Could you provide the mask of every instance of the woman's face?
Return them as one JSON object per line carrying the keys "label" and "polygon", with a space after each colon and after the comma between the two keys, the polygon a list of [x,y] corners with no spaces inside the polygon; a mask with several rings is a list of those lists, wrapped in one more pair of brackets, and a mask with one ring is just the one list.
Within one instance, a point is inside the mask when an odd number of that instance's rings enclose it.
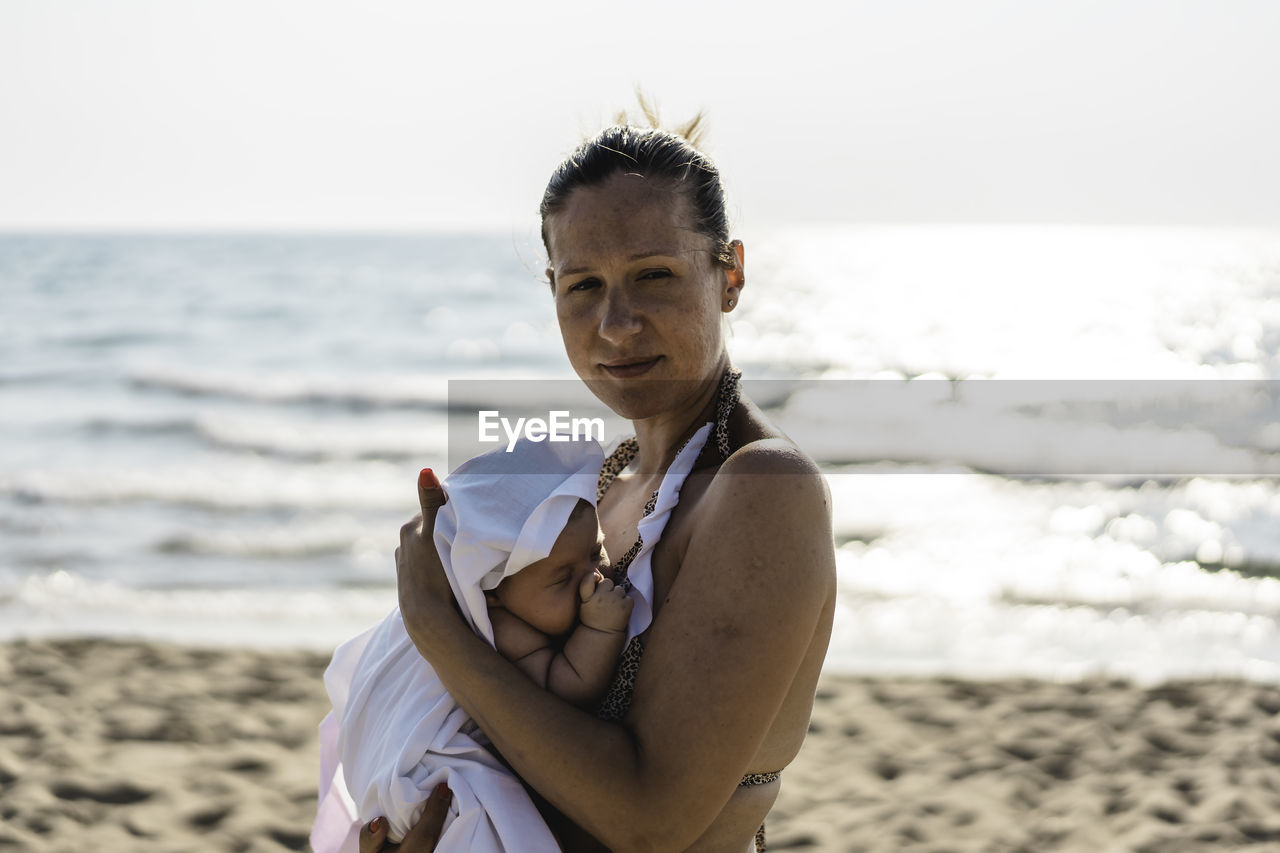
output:
{"label": "woman's face", "polygon": [[741,287],[741,266],[729,271],[714,259],[712,239],[692,228],[687,199],[667,183],[619,173],[598,186],[580,187],[571,193],[562,209],[548,218],[549,277],[553,286],[557,315],[568,357],[577,374],[605,404],[628,419],[648,418],[674,408],[695,386],[715,377],[724,349],[721,320],[726,303]]}

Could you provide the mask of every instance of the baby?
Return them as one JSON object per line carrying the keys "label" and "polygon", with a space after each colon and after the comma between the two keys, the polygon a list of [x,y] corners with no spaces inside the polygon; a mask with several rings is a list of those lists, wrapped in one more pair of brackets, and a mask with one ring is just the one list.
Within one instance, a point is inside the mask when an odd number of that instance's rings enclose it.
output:
{"label": "baby", "polygon": [[594,505],[580,498],[548,555],[507,576],[486,595],[495,648],[539,685],[578,707],[592,708],[600,702],[609,684],[627,636],[627,626],[633,603],[623,589],[601,574],[608,561]]}
{"label": "baby", "polygon": [[[633,601],[601,573],[607,561],[594,503],[603,454],[597,442],[522,442],[464,462],[442,484],[448,499],[437,515],[434,540],[460,608],[475,631],[539,685],[581,708],[595,706],[604,695],[627,638]],[[319,813],[310,839],[316,853],[357,850],[359,825],[379,816],[387,818],[389,840],[397,843],[416,821],[424,801],[437,784],[446,782],[455,795],[436,850],[554,851],[559,849],[519,781],[485,749],[487,742],[414,647],[396,610],[378,625],[339,647],[324,677],[334,710],[321,726],[322,758]]]}

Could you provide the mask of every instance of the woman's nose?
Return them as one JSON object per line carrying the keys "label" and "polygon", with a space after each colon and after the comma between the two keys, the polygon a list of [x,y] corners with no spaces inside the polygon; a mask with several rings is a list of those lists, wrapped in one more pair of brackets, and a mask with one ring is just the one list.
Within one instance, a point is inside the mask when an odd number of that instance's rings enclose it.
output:
{"label": "woman's nose", "polygon": [[599,328],[599,333],[602,338],[612,344],[621,344],[641,330],[642,323],[629,295],[624,288],[610,288],[605,300]]}

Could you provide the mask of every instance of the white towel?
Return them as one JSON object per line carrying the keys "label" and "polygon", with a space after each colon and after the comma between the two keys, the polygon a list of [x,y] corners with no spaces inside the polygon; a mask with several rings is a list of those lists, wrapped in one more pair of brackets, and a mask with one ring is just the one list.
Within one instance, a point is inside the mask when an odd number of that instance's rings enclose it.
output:
{"label": "white towel", "polygon": [[[628,640],[647,629],[652,620],[653,579],[652,574],[652,555],[672,511],[678,503],[683,482],[691,471],[713,428],[709,421],[690,438],[669,466],[659,487],[653,510],[638,522],[638,534],[643,545],[628,567],[627,576],[632,585],[631,596],[634,602],[628,628]],[[610,552],[611,557],[621,556],[628,547]]]}
{"label": "white towel", "polygon": [[[338,647],[324,678],[334,709],[320,726],[321,760],[320,806],[310,840],[315,853],[357,853],[362,810],[347,791],[345,764],[339,760],[339,730],[345,711],[348,731],[360,727],[373,740],[378,734],[356,719],[357,706],[370,716],[403,709],[369,753],[351,750],[350,776],[363,779],[373,770],[385,788],[410,805],[420,804],[439,781],[447,781],[455,796],[437,851],[559,850],[521,786],[478,742],[479,733],[466,735],[469,719],[453,702],[406,635],[397,610],[381,624]],[[600,460],[597,455],[555,486],[535,476],[510,485],[521,487],[507,499],[497,486],[514,463],[493,453],[466,462],[444,482],[450,500],[437,516],[435,541],[456,595],[473,627],[492,644],[492,634],[480,584],[499,581],[497,556],[509,550],[512,556],[501,569],[502,577],[548,553],[579,496],[593,503]],[[638,523],[642,546],[627,570],[635,602],[628,628],[629,638],[643,632],[652,620],[652,555],[687,478],[712,429],[710,422],[696,432],[677,455],[661,482],[653,510]],[[494,495],[513,502],[504,513],[458,511],[471,498],[481,503]],[[403,699],[370,708],[368,693],[375,680],[379,690],[404,690]],[[472,465],[478,477],[465,499],[461,474]],[[399,821],[402,834],[418,816],[411,811]],[[574,469],[570,457],[561,460],[565,470]],[[537,494],[543,494],[542,502],[527,508]],[[511,525],[524,518],[516,532]]]}
{"label": "white towel", "polygon": [[[420,806],[437,784],[446,781],[455,796],[436,851],[522,851],[554,853],[560,849],[518,780],[483,747],[483,738],[409,640],[398,609],[378,625],[337,648],[323,679],[334,709],[322,724],[320,805],[310,840],[315,853],[357,852],[360,825],[378,815],[388,818],[390,840],[399,841],[420,815]],[[492,645],[493,637],[483,593],[505,577],[548,555],[579,498],[595,504],[596,483],[604,455],[596,442],[520,442],[508,453],[505,448],[471,459],[453,472],[443,484],[449,500],[437,515],[434,540],[456,597],[472,627]]]}

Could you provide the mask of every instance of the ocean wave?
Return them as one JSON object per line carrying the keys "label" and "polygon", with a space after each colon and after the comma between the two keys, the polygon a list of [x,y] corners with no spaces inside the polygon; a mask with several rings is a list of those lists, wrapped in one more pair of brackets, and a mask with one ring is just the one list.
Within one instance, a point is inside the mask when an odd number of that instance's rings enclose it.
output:
{"label": "ocean wave", "polygon": [[177,415],[150,417],[130,417],[107,415],[91,416],[83,422],[82,428],[92,436],[102,436],[114,434],[145,436],[195,434],[196,424],[194,417]]}
{"label": "ocean wave", "polygon": [[1272,578],[1247,578],[1229,570],[1223,578],[1211,580],[1198,563],[1186,562],[1162,566],[1157,578],[1102,585],[1090,589],[1068,588],[1045,589],[1009,587],[998,597],[1000,601],[1011,604],[1069,607],[1083,606],[1105,613],[1119,612],[1148,615],[1182,612],[1220,613],[1273,618],[1280,615],[1280,582]]}
{"label": "ocean wave", "polygon": [[[1280,628],[1273,617],[1200,611],[1141,614],[1076,606],[983,602],[963,607],[939,598],[871,599],[842,594],[837,604],[830,648],[823,668],[829,672],[985,678],[1026,677],[1065,679],[1102,676],[1127,678],[1145,684],[1186,677],[1239,677],[1280,683]],[[396,603],[393,583],[375,587],[267,586],[220,588],[147,589],[56,571],[0,579],[0,639],[43,636],[139,636],[181,643],[260,647],[302,647],[328,649],[380,620]]]}
{"label": "ocean wave", "polygon": [[95,416],[85,422],[83,428],[92,435],[185,436],[210,448],[263,455],[291,461],[316,462],[343,460],[380,460],[399,462],[415,459],[443,457],[447,451],[443,424],[425,420],[421,423],[384,424],[365,419],[359,420],[323,422],[241,416],[191,414],[187,415],[147,417],[123,416]]}
{"label": "ocean wave", "polygon": [[283,421],[269,421],[215,417],[200,417],[194,425],[200,438],[217,448],[252,452],[305,461],[338,460],[377,460],[400,461],[443,457],[447,451],[443,423],[431,430],[424,425],[384,425],[354,422],[301,424]]}
{"label": "ocean wave", "polygon": [[0,583],[0,639],[47,636],[138,636],[175,642],[256,647],[299,647],[330,649],[383,618],[395,604],[394,584],[365,588],[288,586],[219,588],[143,589],[113,581],[93,580],[65,570],[10,579]]}
{"label": "ocean wave", "polygon": [[249,458],[220,460],[215,466],[177,465],[144,469],[97,469],[90,478],[81,471],[42,469],[11,475],[0,474],[0,493],[22,504],[54,503],[80,506],[113,505],[148,502],[217,511],[305,510],[330,511],[412,511],[414,505],[413,472],[384,463],[300,466],[271,464],[268,460]]}
{"label": "ocean wave", "polygon": [[108,348],[175,340],[179,337],[171,331],[149,330],[116,330],[100,331],[86,330],[67,333],[51,343],[62,346],[87,349]]}
{"label": "ocean wave", "polygon": [[1149,686],[1171,679],[1229,677],[1280,684],[1280,623],[1268,616],[1197,610],[1145,614],[1059,604],[990,602],[964,607],[940,598],[872,600],[847,597],[838,603],[825,670],[852,673],[958,677],[984,679],[1023,677],[1069,680],[1095,677],[1122,678]]}
{"label": "ocean wave", "polygon": [[[352,553],[360,547],[374,541],[376,531],[348,516],[338,514],[303,523],[293,522],[269,528],[188,531],[167,536],[155,543],[154,550],[160,553],[196,556],[224,556],[244,558],[294,559]],[[388,525],[382,540],[393,543],[393,529]]]}
{"label": "ocean wave", "polygon": [[[897,554],[882,545],[868,547],[856,542],[844,547],[837,560],[842,566],[840,589],[852,600],[868,601],[944,600],[962,609],[982,601],[1004,605],[1070,608],[1085,607],[1103,614],[1118,613],[1149,616],[1176,613],[1211,613],[1280,618],[1280,580],[1269,577],[1247,577],[1233,570],[1207,571],[1195,561],[1160,564],[1137,576],[1129,576],[1106,564],[1094,570],[1070,571],[1071,567],[1042,573],[1027,572],[1021,577],[985,583],[970,577],[970,588],[964,591],[929,584],[924,573],[909,581],[884,582],[877,577],[881,567],[895,563],[904,574],[909,574],[919,555]],[[1134,551],[1131,562],[1144,563],[1149,554]],[[1037,565],[1037,555],[1028,555],[1027,564]]]}
{"label": "ocean wave", "polygon": [[342,373],[308,374],[293,372],[223,371],[157,366],[134,367],[127,371],[125,381],[133,389],[164,392],[184,397],[209,397],[264,404],[324,406],[347,411],[406,410],[440,412],[472,412],[479,408],[498,406],[518,408],[549,405],[598,408],[599,404],[579,380],[516,364],[500,364],[482,373],[469,374],[456,369],[423,371],[415,374]]}
{"label": "ocean wave", "polygon": [[[1254,390],[1227,383],[1201,383],[1203,399],[1187,402],[1176,396],[1188,383],[1132,383],[1132,391],[1115,383],[1023,382],[972,382],[960,384],[941,381],[883,382],[820,382],[791,395],[775,420],[796,442],[821,463],[832,465],[879,461],[951,464],[1001,476],[1049,479],[1089,477],[1116,478],[1120,483],[1150,478],[1169,480],[1199,476],[1274,476],[1280,473],[1280,457],[1265,445],[1273,437],[1262,427],[1273,417],[1269,397],[1252,408],[1236,406],[1234,419],[1209,409],[1208,402]],[[1117,395],[1145,389],[1154,399],[1146,409]],[[1070,394],[1095,395],[1104,399],[1070,398]]]}
{"label": "ocean wave", "polygon": [[914,474],[849,475],[829,476],[842,585],[854,597],[880,599],[941,599],[961,608],[982,602],[1088,607],[1104,613],[1121,609],[1134,613],[1210,611],[1280,617],[1280,581],[1267,570],[1280,560],[1280,485],[1268,480],[1236,482],[1199,479],[1168,486],[1154,484],[1118,489],[1095,483],[1033,483],[980,475],[929,477]]}
{"label": "ocean wave", "polygon": [[258,372],[208,371],[148,367],[132,369],[127,376],[127,383],[136,389],[166,392],[182,396],[213,397],[262,403],[321,405],[356,411],[384,409],[443,410],[448,406],[447,381],[417,376],[319,376],[286,372],[274,373]]}
{"label": "ocean wave", "polygon": [[9,386],[35,386],[39,387],[59,384],[68,380],[83,379],[88,373],[82,369],[66,368],[46,368],[26,369],[19,368],[15,369],[0,369],[0,387]]}

